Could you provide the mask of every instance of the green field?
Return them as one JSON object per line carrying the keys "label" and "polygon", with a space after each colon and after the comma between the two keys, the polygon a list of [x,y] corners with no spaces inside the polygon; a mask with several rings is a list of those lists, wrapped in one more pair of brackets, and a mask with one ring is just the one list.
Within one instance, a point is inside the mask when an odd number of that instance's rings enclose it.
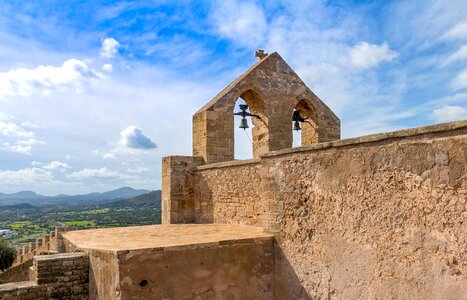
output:
{"label": "green field", "polygon": [[80,229],[100,228],[104,227],[129,226],[155,224],[160,224],[161,220],[161,212],[160,201],[153,200],[135,204],[121,201],[116,204],[97,204],[75,205],[37,207],[26,209],[10,209],[0,210],[0,229],[9,229],[15,234],[9,237],[6,242],[19,245],[24,244],[44,234],[47,234],[55,229],[56,226],[71,226]]}
{"label": "green field", "polygon": [[67,225],[68,226],[70,226],[82,228],[87,228],[92,226],[95,224],[91,221],[67,221],[63,223]]}

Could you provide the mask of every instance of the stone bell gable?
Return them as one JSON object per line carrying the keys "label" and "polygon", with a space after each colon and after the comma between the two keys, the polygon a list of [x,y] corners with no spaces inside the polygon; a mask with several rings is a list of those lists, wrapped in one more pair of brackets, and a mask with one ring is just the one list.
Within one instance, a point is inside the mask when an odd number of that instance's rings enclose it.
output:
{"label": "stone bell gable", "polygon": [[234,117],[233,112],[237,98],[242,98],[248,105],[251,113],[260,117],[252,117],[253,127],[252,131],[253,139],[253,155],[255,159],[268,152],[292,147],[292,114],[294,110],[299,111],[302,117],[307,118],[307,122],[302,122],[302,145],[306,145],[340,139],[340,120],[325,103],[320,100],[305,84],[278,53],[274,52],[263,57],[242,75],[237,78],[197,112],[193,115],[193,155],[204,159],[205,163],[213,163],[234,160]]}

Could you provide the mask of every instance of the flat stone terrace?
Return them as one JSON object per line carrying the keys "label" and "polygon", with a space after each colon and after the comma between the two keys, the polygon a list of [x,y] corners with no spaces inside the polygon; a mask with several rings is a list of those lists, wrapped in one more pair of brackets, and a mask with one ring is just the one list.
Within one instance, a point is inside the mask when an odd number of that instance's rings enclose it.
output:
{"label": "flat stone terrace", "polygon": [[110,228],[89,230],[74,231],[63,234],[64,239],[78,249],[83,250],[93,250],[115,252],[124,252],[130,250],[153,249],[161,249],[184,246],[196,247],[197,246],[231,244],[237,244],[273,239],[273,235],[265,233],[262,228],[258,227],[241,225],[217,224],[169,224],[167,225],[158,225]]}

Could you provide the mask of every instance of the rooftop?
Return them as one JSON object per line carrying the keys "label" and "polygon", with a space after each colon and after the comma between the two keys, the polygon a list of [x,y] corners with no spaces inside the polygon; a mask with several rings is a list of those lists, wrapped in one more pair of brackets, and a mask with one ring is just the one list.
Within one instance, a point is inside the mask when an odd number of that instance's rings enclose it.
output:
{"label": "rooftop", "polygon": [[256,240],[273,239],[273,235],[265,233],[262,228],[258,227],[241,225],[217,224],[169,224],[167,225],[157,225],[128,227],[110,228],[89,230],[73,231],[67,232],[62,235],[65,239],[76,247],[83,250],[99,250],[104,251],[119,252],[131,250],[154,249],[163,249],[180,246],[191,246],[196,247],[208,244],[231,244],[253,242]]}

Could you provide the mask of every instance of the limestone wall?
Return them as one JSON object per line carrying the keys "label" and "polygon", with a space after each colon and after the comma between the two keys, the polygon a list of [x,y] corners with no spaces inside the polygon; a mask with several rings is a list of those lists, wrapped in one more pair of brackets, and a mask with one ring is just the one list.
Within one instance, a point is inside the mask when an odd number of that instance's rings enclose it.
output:
{"label": "limestone wall", "polygon": [[0,280],[3,280],[7,282],[13,282],[28,281],[29,279],[29,272],[31,265],[32,267],[33,260],[31,259],[16,265],[9,268],[3,272],[0,273]]}
{"label": "limestone wall", "polygon": [[206,168],[200,167],[193,174],[194,191],[191,195],[193,199],[194,220],[198,223],[226,223],[250,225],[261,225],[261,213],[264,211],[261,194],[260,173],[260,160],[251,160],[235,163],[219,163],[214,165],[210,165]]}
{"label": "limestone wall", "polygon": [[119,255],[119,290],[120,298],[104,298],[108,299],[231,299],[244,299],[267,300],[274,299],[275,290],[274,277],[274,254],[273,241],[270,237],[263,240],[254,239],[234,241],[226,241],[229,243],[198,245],[187,245],[162,249],[132,251]]}
{"label": "limestone wall", "polygon": [[255,162],[238,162],[215,164],[198,167],[185,174],[193,192],[185,197],[187,203],[193,203],[194,220],[198,222],[241,223],[261,225],[269,231],[275,233],[278,244],[276,252],[276,299],[320,299],[324,298],[347,299],[367,298],[372,299],[467,299],[467,191],[467,121],[463,121],[327,143],[267,153]]}
{"label": "limestone wall", "polygon": [[33,262],[30,273],[30,281],[17,282],[0,285],[0,300],[16,300],[29,299],[34,300],[57,299],[88,299],[88,287],[89,261],[87,256],[83,253],[69,253],[65,254],[61,254],[42,256],[35,256]]}

